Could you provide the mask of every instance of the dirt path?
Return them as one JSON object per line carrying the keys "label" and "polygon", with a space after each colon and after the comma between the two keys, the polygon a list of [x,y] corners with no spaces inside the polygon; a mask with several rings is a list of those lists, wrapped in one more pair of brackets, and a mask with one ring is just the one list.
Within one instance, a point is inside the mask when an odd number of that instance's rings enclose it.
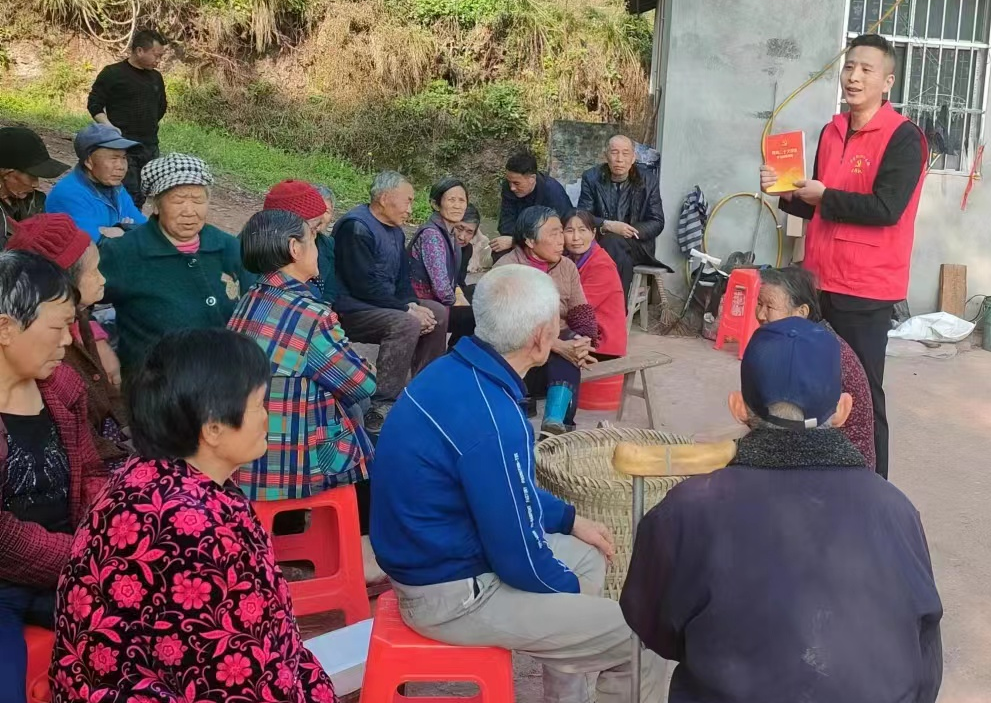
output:
{"label": "dirt path", "polygon": [[[263,199],[260,195],[244,191],[223,177],[218,177],[217,182],[213,189],[208,222],[221,229],[236,235],[251,215],[261,209]],[[50,130],[40,129],[31,125],[3,119],[0,126],[26,126],[35,130],[43,139],[52,157],[73,166],[77,161],[72,145],[72,135]],[[52,187],[52,182],[43,182],[41,188],[46,191]],[[148,212],[148,204],[144,210]]]}

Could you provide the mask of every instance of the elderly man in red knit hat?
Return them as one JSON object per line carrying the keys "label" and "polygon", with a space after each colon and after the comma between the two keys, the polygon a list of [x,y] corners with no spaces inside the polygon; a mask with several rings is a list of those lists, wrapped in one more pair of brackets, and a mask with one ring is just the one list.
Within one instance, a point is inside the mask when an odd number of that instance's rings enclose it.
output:
{"label": "elderly man in red knit hat", "polygon": [[71,328],[73,343],[66,348],[63,362],[78,373],[86,386],[88,422],[101,459],[110,467],[121,464],[130,454],[129,439],[125,432],[126,422],[120,387],[120,363],[109,343],[107,333],[89,316],[89,309],[103,298],[105,280],[99,270],[100,254],[88,233],[80,229],[67,214],[40,214],[22,221],[7,244],[7,249],[29,251],[45,257],[66,271],[79,293],[76,321]]}

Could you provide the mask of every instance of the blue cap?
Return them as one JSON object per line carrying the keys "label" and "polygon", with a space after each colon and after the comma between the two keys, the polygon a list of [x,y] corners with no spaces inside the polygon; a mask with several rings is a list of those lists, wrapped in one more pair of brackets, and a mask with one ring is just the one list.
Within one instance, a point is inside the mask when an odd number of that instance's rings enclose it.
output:
{"label": "blue cap", "polygon": [[[741,391],[747,406],[759,417],[773,424],[793,430],[811,429],[820,426],[834,415],[842,392],[840,344],[833,332],[820,325],[798,317],[790,317],[759,327],[747,345],[741,365]],[[803,411],[804,421],[787,420],[770,416],[769,407],[777,403],[790,403]]]}
{"label": "blue cap", "polygon": [[134,141],[123,138],[119,129],[106,124],[94,123],[86,127],[76,134],[73,144],[75,153],[80,161],[85,161],[97,148],[103,148],[121,150],[127,150],[140,144]]}

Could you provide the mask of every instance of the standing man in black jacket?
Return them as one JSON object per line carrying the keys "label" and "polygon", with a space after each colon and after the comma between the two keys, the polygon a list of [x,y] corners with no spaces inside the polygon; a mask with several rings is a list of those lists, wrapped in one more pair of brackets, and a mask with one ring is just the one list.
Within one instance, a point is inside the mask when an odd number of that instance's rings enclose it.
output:
{"label": "standing man in black jacket", "polygon": [[832,331],[794,316],[758,328],[747,346],[741,366],[741,389],[729,398],[732,414],[752,430],[740,441],[733,465],[680,483],[641,521],[620,603],[627,621],[646,647],[677,664],[671,683],[669,703],[723,703],[752,702],[935,703],[942,679],[941,606],[920,514],[904,494],[865,466],[865,460],[839,429],[851,411],[852,397],[842,393],[840,343]]}
{"label": "standing man in black jacket", "polygon": [[655,258],[655,240],[664,228],[664,215],[658,180],[650,171],[636,164],[634,142],[624,135],[615,135],[609,140],[606,152],[606,163],[588,170],[582,175],[581,193],[577,208],[591,212],[595,216],[601,235],[599,242],[616,263],[624,289],[624,296],[629,297],[635,265],[648,265],[673,270]]}
{"label": "standing man in black jacket", "polygon": [[157,69],[165,53],[169,40],[156,31],[146,29],[135,32],[128,58],[123,61],[106,66],[97,76],[88,98],[88,110],[96,122],[117,127],[124,138],[137,142],[141,145],[128,151],[129,168],[123,184],[137,207],[141,208],[145,200],[140,187],[140,173],[145,164],[159,156],[159,123],[166,113],[167,101],[163,77]]}

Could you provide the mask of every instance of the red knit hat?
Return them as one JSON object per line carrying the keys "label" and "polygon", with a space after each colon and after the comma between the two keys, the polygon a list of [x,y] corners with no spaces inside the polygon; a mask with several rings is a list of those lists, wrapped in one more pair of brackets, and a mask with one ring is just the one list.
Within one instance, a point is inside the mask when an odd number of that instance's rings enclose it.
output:
{"label": "red knit hat", "polygon": [[294,180],[287,180],[273,186],[266,196],[264,202],[264,210],[285,210],[298,215],[305,220],[310,220],[321,216],[327,212],[327,205],[320,193],[310,183]]}
{"label": "red knit hat", "polygon": [[6,245],[7,250],[19,250],[32,252],[45,257],[63,269],[68,269],[80,259],[93,241],[87,233],[77,227],[72,218],[65,214],[39,214],[21,221],[18,225],[15,233],[11,236]]}

